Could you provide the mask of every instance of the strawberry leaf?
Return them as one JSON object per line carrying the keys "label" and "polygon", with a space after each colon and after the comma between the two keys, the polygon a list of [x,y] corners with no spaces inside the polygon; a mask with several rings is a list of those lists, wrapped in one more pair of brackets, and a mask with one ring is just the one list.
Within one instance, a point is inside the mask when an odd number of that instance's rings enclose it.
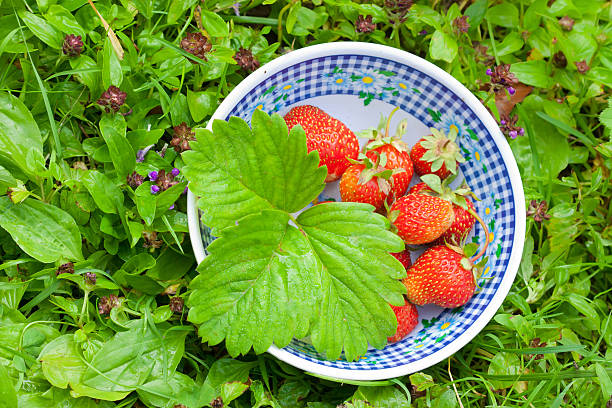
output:
{"label": "strawberry leaf", "polygon": [[317,319],[312,327],[311,338],[316,349],[332,360],[339,357],[343,349],[348,360],[352,360],[366,352],[368,343],[377,348],[384,347],[387,337],[395,333],[396,323],[388,303],[400,305],[404,302],[402,294],[406,291],[399,279],[405,277],[405,272],[389,253],[403,251],[404,245],[398,236],[388,231],[389,223],[384,217],[373,212],[373,207],[367,204],[355,203],[329,203],[312,207],[300,215],[297,220],[321,263],[321,297],[318,302]]}
{"label": "strawberry leaf", "polygon": [[300,210],[316,197],[323,190],[326,170],[318,166],[319,158],[317,151],[307,154],[306,137],[302,127],[296,126],[288,133],[286,123],[280,115],[269,115],[256,109],[252,119],[252,131],[245,121],[236,117],[231,117],[228,122],[217,120],[213,122],[212,131],[205,129],[196,129],[197,140],[190,143],[191,150],[182,154],[186,165],[183,172],[190,183],[189,187],[199,198],[198,205],[202,212],[202,222],[213,229],[213,234],[218,234],[219,230],[228,227],[247,215],[269,209],[277,209],[291,213]]}

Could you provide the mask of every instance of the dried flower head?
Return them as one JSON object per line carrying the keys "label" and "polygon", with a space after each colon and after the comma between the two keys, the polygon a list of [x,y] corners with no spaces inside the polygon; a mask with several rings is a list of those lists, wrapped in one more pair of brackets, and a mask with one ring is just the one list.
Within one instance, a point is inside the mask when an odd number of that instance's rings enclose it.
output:
{"label": "dried flower head", "polygon": [[144,180],[143,176],[134,171],[134,172],[128,175],[126,179],[126,182],[131,188],[135,189],[141,185],[144,181]]}
{"label": "dried flower head", "polygon": [[139,163],[144,162],[147,153],[150,150],[155,146],[152,144],[148,146],[147,146],[144,148],[137,151],[136,156],[136,161]]}
{"label": "dried flower head", "polygon": [[153,231],[143,231],[142,235],[144,240],[143,247],[146,248],[150,248],[155,249],[159,248],[163,245],[163,241],[158,239],[157,238],[157,232]]}
{"label": "dried flower head", "polygon": [[109,113],[112,109],[112,111],[117,112],[124,103],[127,96],[128,95],[117,87],[112,84],[100,97],[97,102],[100,106],[104,107],[106,112]]}
{"label": "dried flower head", "polygon": [[413,4],[413,0],[385,0],[384,5],[387,12],[389,16],[389,21],[393,24],[397,24],[402,23],[406,20],[406,16]]}
{"label": "dried flower head", "polygon": [[241,68],[248,72],[252,72],[259,68],[260,64],[258,60],[253,56],[252,51],[244,48],[240,47],[239,51],[236,52],[233,58]]}
{"label": "dried flower head", "polygon": [[168,173],[167,174],[165,170],[161,170],[157,172],[157,176],[155,180],[155,185],[151,187],[157,186],[160,188],[156,192],[160,191],[164,191],[173,186],[179,183],[178,182],[172,172]]}
{"label": "dried flower head", "polygon": [[175,313],[182,313],[184,306],[184,299],[180,297],[177,296],[170,299],[169,306],[170,310]]}
{"label": "dried flower head", "polygon": [[187,408],[185,405],[181,404],[176,404],[178,405],[174,405],[173,408]]}
{"label": "dried flower head", "polygon": [[488,47],[484,45],[479,42],[474,42],[474,47],[475,57],[476,61],[483,64],[487,66],[493,65],[495,61],[494,56],[487,54]]}
{"label": "dried flower head", "polygon": [[552,60],[554,65],[559,68],[565,68],[567,65],[567,59],[565,55],[562,51],[558,51],[553,55],[553,59]]}
{"label": "dried flower head", "polygon": [[[535,338],[530,341],[530,347],[533,348],[537,348],[546,347],[548,343],[540,341],[542,340],[538,337]],[[535,360],[539,360],[544,358],[544,354],[534,354],[536,355],[531,354],[530,356],[534,358]]]}
{"label": "dried flower head", "polygon": [[174,134],[172,139],[169,144],[174,147],[174,150],[178,153],[188,150],[190,150],[189,142],[195,140],[195,132],[193,132],[191,127],[188,127],[186,123],[184,122],[179,125],[174,127],[173,128]]}
{"label": "dried flower head", "polygon": [[115,308],[120,306],[124,298],[117,296],[113,294],[109,294],[111,295],[101,297],[98,304],[98,310],[100,315],[105,315],[110,313],[111,309]]}
{"label": "dried flower head", "polygon": [[83,50],[84,44],[80,35],[76,36],[72,34],[69,34],[65,36],[62,47],[63,54],[70,57],[74,57],[80,55]]}
{"label": "dried flower head", "polygon": [[573,28],[575,21],[571,18],[568,16],[563,16],[559,21],[560,26],[566,31],[571,31]]}
{"label": "dried flower head", "polygon": [[365,17],[363,15],[359,15],[356,22],[355,23],[355,28],[356,32],[361,33],[370,33],[376,30],[376,23],[373,23],[372,19],[373,19],[371,15],[369,15]]}
{"label": "dried flower head", "polygon": [[514,74],[510,72],[510,64],[503,64],[493,68],[491,71],[487,70],[487,74],[490,75],[490,80],[492,84],[503,87],[507,87],[514,86],[518,85],[519,81]]}
{"label": "dried flower head", "polygon": [[75,272],[74,267],[74,263],[72,262],[67,262],[69,263],[65,263],[59,266],[56,272],[56,275],[59,275],[67,273],[73,274]]}
{"label": "dried flower head", "polygon": [[87,285],[91,285],[91,286],[95,285],[97,281],[97,277],[96,273],[92,272],[86,272],[84,275],[84,280]]}
{"label": "dried flower head", "polygon": [[585,59],[581,61],[575,62],[576,67],[578,72],[582,74],[584,74],[590,70],[590,68]]}
{"label": "dried flower head", "polygon": [[221,397],[216,397],[211,403],[211,407],[214,408],[223,408],[224,406],[223,401]]}
{"label": "dried flower head", "polygon": [[519,136],[524,136],[524,129],[516,125],[518,120],[518,116],[516,115],[508,116],[510,115],[502,115],[500,121],[500,128],[505,135],[510,137],[514,139]]}
{"label": "dried flower head", "polygon": [[457,32],[462,33],[467,33],[470,27],[470,25],[468,21],[468,16],[460,16],[462,17],[458,17],[453,20],[453,25]]}
{"label": "dried flower head", "polygon": [[[212,45],[204,35],[199,32],[193,33],[187,33],[185,37],[181,41],[180,45],[183,50],[207,62],[206,54],[212,49]],[[195,60],[191,62],[196,63]]]}
{"label": "dried flower head", "polygon": [[548,220],[552,217],[547,213],[548,207],[546,200],[542,200],[539,204],[536,200],[531,200],[528,208],[526,214],[528,216],[533,216],[534,222],[540,223],[544,220]]}

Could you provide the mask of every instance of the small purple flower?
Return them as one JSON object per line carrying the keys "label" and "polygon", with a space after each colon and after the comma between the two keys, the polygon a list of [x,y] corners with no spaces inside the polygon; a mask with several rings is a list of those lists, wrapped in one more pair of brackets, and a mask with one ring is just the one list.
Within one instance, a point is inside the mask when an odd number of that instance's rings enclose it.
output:
{"label": "small purple flower", "polygon": [[84,278],[86,284],[91,285],[95,285],[97,281],[97,277],[96,273],[92,272],[86,272]]}
{"label": "small purple flower", "polygon": [[500,123],[502,124],[500,125],[506,125],[507,122],[505,121],[507,120],[501,119]]}
{"label": "small purple flower", "polygon": [[152,185],[150,188],[151,194],[156,194],[160,191],[160,187],[156,185]]}
{"label": "small purple flower", "polygon": [[239,2],[232,4],[232,7],[234,11],[236,16],[240,16],[240,10],[239,12],[240,7],[240,3]]}
{"label": "small purple flower", "polygon": [[509,136],[513,139],[514,139],[518,136],[518,132],[514,130],[513,130],[509,132]]}
{"label": "small purple flower", "polygon": [[422,36],[426,35],[428,34],[427,30],[423,30],[418,33],[418,34]]}
{"label": "small purple flower", "polygon": [[524,128],[520,128],[518,132],[519,135],[522,136],[523,136],[525,132]]}
{"label": "small purple flower", "polygon": [[153,144],[148,146],[143,149],[139,150],[138,151],[136,155],[136,161],[140,163],[144,161],[145,159],[145,157],[149,150],[153,148],[154,146]]}
{"label": "small purple flower", "polygon": [[188,190],[188,187],[186,186],[182,194],[187,194]]}
{"label": "small purple flower", "polygon": [[173,168],[171,172],[172,176],[176,177],[177,176],[179,175],[180,171],[178,168]]}
{"label": "small purple flower", "polygon": [[175,206],[173,203],[169,208],[169,210],[173,210],[175,207]]}
{"label": "small purple flower", "polygon": [[156,181],[158,177],[158,171],[151,171],[148,175],[150,180],[152,181]]}
{"label": "small purple flower", "polygon": [[492,69],[490,68],[489,67],[486,71],[486,75],[491,76],[492,74]]}
{"label": "small purple flower", "polygon": [[510,95],[514,95],[516,91],[515,88],[511,87],[508,87],[507,90]]}

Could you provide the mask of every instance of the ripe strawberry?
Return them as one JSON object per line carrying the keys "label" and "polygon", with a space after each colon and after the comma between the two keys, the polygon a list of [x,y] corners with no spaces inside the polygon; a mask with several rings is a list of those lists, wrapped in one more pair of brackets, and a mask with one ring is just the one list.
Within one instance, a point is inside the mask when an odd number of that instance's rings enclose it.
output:
{"label": "ripe strawberry", "polygon": [[407,300],[403,306],[396,306],[390,305],[395,314],[398,322],[397,331],[392,337],[388,337],[388,343],[396,342],[403,339],[408,334],[418,325],[418,312],[415,306]]}
{"label": "ripe strawberry", "polygon": [[327,166],[328,174],[325,181],[330,182],[338,179],[351,164],[346,158],[357,159],[359,148],[358,140],[354,133],[340,121],[330,116],[319,108],[309,105],[303,105],[292,108],[284,117],[289,129],[298,124],[302,126],[307,136],[307,151],[318,150],[320,158],[320,166]]}
{"label": "ripe strawberry", "polygon": [[433,304],[447,308],[453,308],[463,305],[469,301],[475,292],[475,279],[472,271],[473,266],[471,261],[455,250],[443,245],[439,245],[431,248],[424,252],[407,272],[407,276],[403,281],[406,288],[409,301],[417,305]]}
{"label": "ripe strawberry", "polygon": [[410,252],[409,250],[404,250],[404,251],[396,253],[390,253],[398,260],[399,260],[406,270],[412,265],[411,259]]}
{"label": "ripe strawberry", "polygon": [[404,184],[399,185],[399,188],[404,190],[398,190],[398,184],[395,184],[395,176],[406,172],[402,169],[392,169],[386,168],[386,155],[377,156],[377,160],[374,164],[367,156],[361,155],[362,161],[355,163],[347,169],[342,176],[339,187],[342,201],[349,202],[358,202],[371,204],[378,210],[382,209],[386,201],[389,202],[404,193],[406,188]]}
{"label": "ripe strawberry", "polygon": [[[440,186],[439,192],[435,192],[431,187],[424,182],[421,182],[410,188],[408,194],[417,194],[421,193],[438,196],[452,202],[452,206],[454,214],[454,220],[450,227],[437,239],[433,243],[442,245],[446,243],[457,245],[461,244],[472,229],[475,223],[476,219],[469,211],[476,212],[474,205],[470,199],[465,195],[469,192],[465,187],[452,192],[443,182]],[[426,179],[432,176],[424,176]],[[465,203],[466,208],[463,207],[463,203]]]}
{"label": "ripe strawberry", "polygon": [[436,174],[443,180],[450,175],[457,173],[458,164],[465,161],[455,140],[457,135],[455,131],[449,132],[448,136],[436,129],[430,127],[431,134],[420,139],[412,148],[410,155],[414,165],[414,169],[419,176],[426,174]]}
{"label": "ripe strawberry", "polygon": [[454,219],[454,215],[451,203],[441,198],[422,194],[409,194],[395,201],[390,210],[389,215],[391,221],[397,230],[397,234],[403,239],[406,244],[412,245],[428,243],[440,237],[450,226]]}

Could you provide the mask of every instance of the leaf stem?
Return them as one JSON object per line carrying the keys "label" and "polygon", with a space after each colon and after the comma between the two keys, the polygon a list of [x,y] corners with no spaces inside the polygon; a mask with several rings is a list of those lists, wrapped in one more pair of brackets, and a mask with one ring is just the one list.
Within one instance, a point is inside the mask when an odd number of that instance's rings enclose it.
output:
{"label": "leaf stem", "polygon": [[385,131],[385,138],[388,138],[391,119],[395,112],[399,110],[399,107],[397,107],[393,109],[389,115],[389,116],[387,120]]}
{"label": "leaf stem", "polygon": [[87,310],[88,306],[88,302],[89,290],[85,290],[84,298],[83,299],[83,303],[79,317],[77,324],[80,328],[84,327],[82,326],[83,318]]}
{"label": "leaf stem", "polygon": [[485,243],[483,247],[478,254],[469,259],[473,263],[474,263],[484,255],[490,242],[490,234],[488,229],[486,225],[480,216],[474,211],[470,208],[468,208],[468,213],[470,213],[481,225],[485,233]]}
{"label": "leaf stem", "polygon": [[287,10],[289,8],[293,5],[295,1],[291,1],[283,7],[280,11],[278,17],[277,26],[278,34],[277,32],[279,46],[282,46],[283,32],[283,28],[282,19],[283,15]]}

